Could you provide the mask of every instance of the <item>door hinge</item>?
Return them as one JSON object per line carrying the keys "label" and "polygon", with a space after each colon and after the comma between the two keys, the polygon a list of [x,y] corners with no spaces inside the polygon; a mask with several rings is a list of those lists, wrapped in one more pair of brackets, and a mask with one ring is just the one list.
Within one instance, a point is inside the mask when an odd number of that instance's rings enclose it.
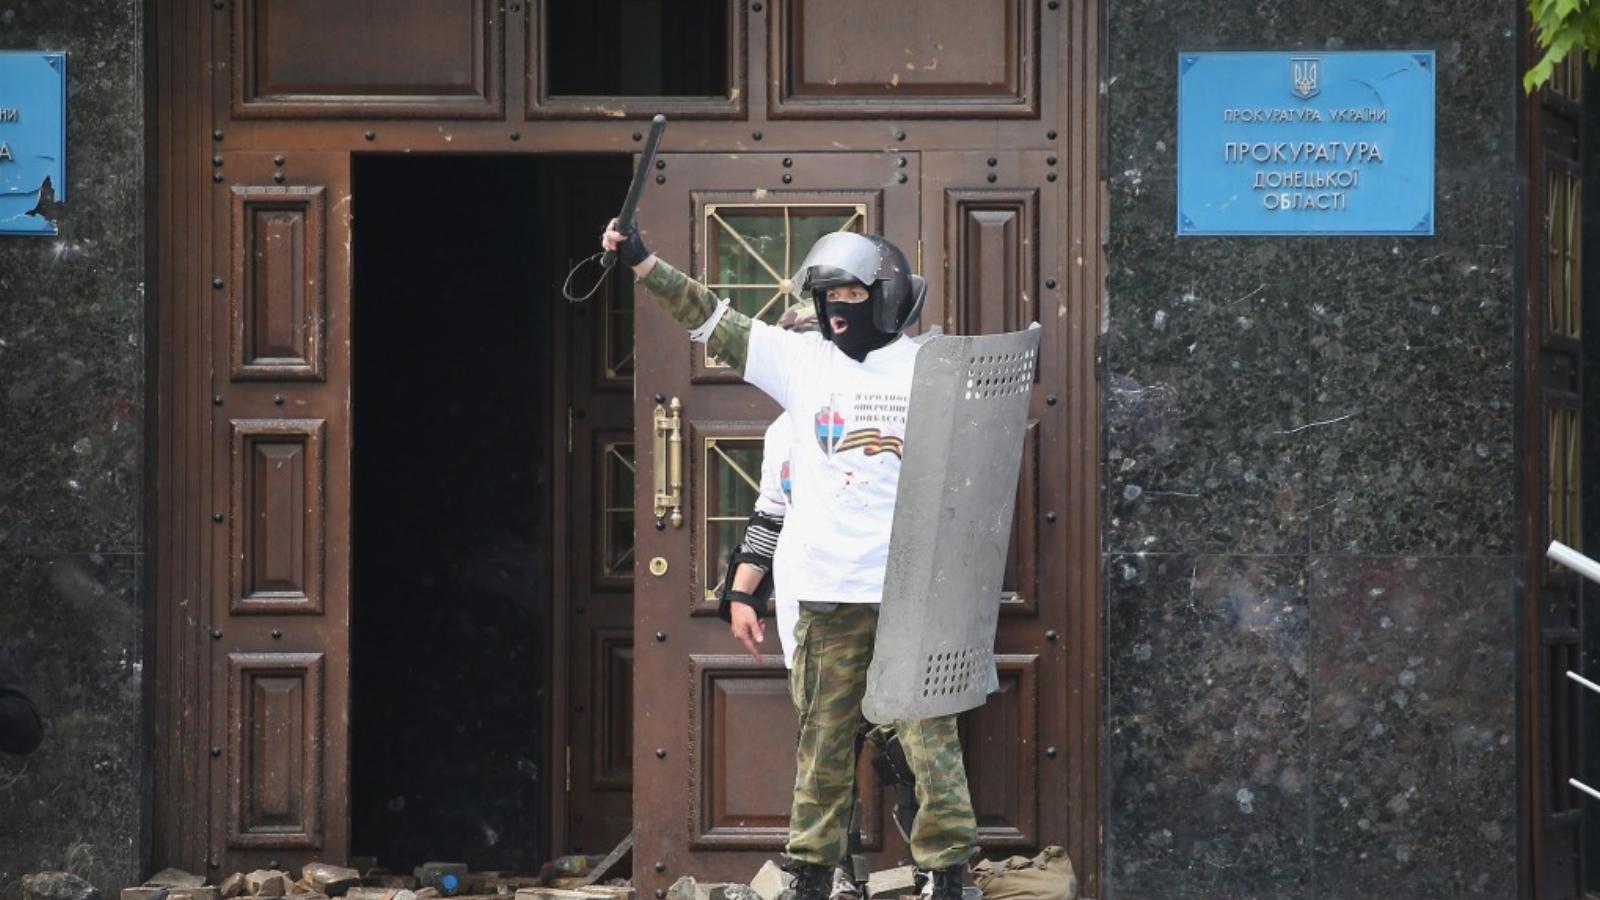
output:
{"label": "door hinge", "polygon": [[569,405],[567,412],[566,447],[568,455],[572,455],[573,447],[574,415],[574,409]]}
{"label": "door hinge", "polygon": [[565,793],[570,794],[572,790],[571,744],[565,746]]}
{"label": "door hinge", "polygon": [[915,272],[926,277],[923,267],[923,241],[920,237],[917,242],[917,254],[916,259]]}

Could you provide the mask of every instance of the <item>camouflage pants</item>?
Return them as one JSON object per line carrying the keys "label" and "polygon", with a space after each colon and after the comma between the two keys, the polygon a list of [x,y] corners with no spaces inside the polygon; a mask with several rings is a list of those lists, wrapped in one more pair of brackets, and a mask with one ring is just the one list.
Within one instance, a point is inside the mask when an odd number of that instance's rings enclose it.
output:
{"label": "camouflage pants", "polygon": [[[834,866],[845,859],[856,760],[855,741],[863,717],[860,710],[873,651],[879,608],[874,604],[842,604],[830,612],[817,612],[803,604],[795,630],[796,646],[790,680],[800,726],[795,787],[787,853],[791,860]],[[914,777],[919,810],[910,836],[913,861],[923,869],[937,869],[964,862],[976,853],[976,829],[954,716],[894,723]]]}

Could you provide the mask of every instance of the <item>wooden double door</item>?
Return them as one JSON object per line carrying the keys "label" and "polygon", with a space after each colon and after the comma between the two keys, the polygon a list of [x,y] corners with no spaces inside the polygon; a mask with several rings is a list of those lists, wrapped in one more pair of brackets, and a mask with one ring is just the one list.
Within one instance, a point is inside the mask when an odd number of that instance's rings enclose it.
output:
{"label": "wooden double door", "polygon": [[[706,357],[642,292],[623,280],[584,308],[566,307],[551,289],[528,301],[560,305],[550,346],[561,348],[551,433],[567,439],[551,545],[557,554],[551,686],[551,854],[603,851],[632,826],[637,882],[648,890],[685,871],[713,878],[745,878],[783,846],[792,781],[795,719],[776,639],[761,663],[746,657],[714,614],[713,596],[729,542],[737,540],[755,496],[763,431],[776,412],[772,402]],[[214,374],[210,551],[214,560],[210,658],[203,751],[214,759],[205,842],[209,862],[222,872],[348,856],[350,850],[350,629],[351,439],[351,352],[352,230],[360,209],[348,153],[299,153],[288,168],[268,153],[227,154],[225,190],[214,200],[212,348],[224,365]],[[921,324],[961,334],[1045,326],[1044,353],[1034,398],[999,636],[1001,692],[962,723],[982,847],[992,855],[1066,842],[1081,856],[1095,843],[1070,782],[1082,740],[1068,714],[1069,604],[1093,601],[1069,595],[1058,512],[1068,503],[1061,396],[1066,393],[1060,290],[1062,201],[1044,151],[754,154],[665,153],[640,215],[655,249],[751,314],[773,322],[796,298],[787,277],[816,237],[841,228],[882,233],[915,256],[931,285]],[[580,258],[618,184],[615,167],[571,172],[551,196],[559,258]],[[909,856],[889,819],[887,795],[867,792],[866,848],[884,863]]]}
{"label": "wooden double door", "polygon": [[[1065,501],[1064,449],[1062,328],[1053,273],[1060,270],[1059,194],[1051,184],[1052,161],[1044,152],[890,153],[662,154],[659,183],[650,185],[641,214],[652,249],[731,300],[739,310],[773,323],[791,305],[811,302],[794,294],[789,277],[817,237],[839,229],[880,233],[902,247],[928,275],[931,293],[918,329],[936,325],[951,333],[991,333],[1043,323],[1045,352],[1033,403],[998,640],[1001,691],[961,723],[982,848],[1003,855],[1094,836],[1073,834],[1067,701],[1068,602],[1057,512]],[[776,634],[759,663],[744,653],[715,614],[715,596],[729,544],[738,540],[756,495],[763,433],[778,410],[768,398],[718,365],[640,290],[636,299],[638,378],[634,425],[638,463],[634,752],[635,870],[647,884],[685,871],[716,878],[746,879],[784,846],[793,781],[796,720]],[[882,864],[910,858],[889,817],[890,796],[869,789],[863,803],[865,848]],[[877,784],[864,762],[864,785]]]}

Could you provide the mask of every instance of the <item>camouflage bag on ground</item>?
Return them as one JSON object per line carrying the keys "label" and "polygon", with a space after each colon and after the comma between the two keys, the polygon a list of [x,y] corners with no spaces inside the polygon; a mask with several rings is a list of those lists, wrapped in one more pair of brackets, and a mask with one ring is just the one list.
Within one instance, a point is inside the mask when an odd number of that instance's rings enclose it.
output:
{"label": "camouflage bag on ground", "polygon": [[1078,886],[1072,862],[1063,848],[1051,845],[1032,859],[1020,856],[1014,856],[1002,861],[980,861],[971,867],[973,882],[982,892],[984,900],[1077,900]]}

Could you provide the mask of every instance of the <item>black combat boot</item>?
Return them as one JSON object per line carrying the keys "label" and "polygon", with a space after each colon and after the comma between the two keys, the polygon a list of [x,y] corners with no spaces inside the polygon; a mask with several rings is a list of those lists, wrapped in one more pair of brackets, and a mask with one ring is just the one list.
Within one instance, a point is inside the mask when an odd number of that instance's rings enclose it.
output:
{"label": "black combat boot", "polygon": [[813,864],[790,860],[782,867],[796,878],[792,886],[793,900],[829,900],[833,883],[834,866]]}
{"label": "black combat boot", "polygon": [[931,900],[962,900],[967,868],[963,862],[941,869],[934,870],[931,874],[932,884]]}

